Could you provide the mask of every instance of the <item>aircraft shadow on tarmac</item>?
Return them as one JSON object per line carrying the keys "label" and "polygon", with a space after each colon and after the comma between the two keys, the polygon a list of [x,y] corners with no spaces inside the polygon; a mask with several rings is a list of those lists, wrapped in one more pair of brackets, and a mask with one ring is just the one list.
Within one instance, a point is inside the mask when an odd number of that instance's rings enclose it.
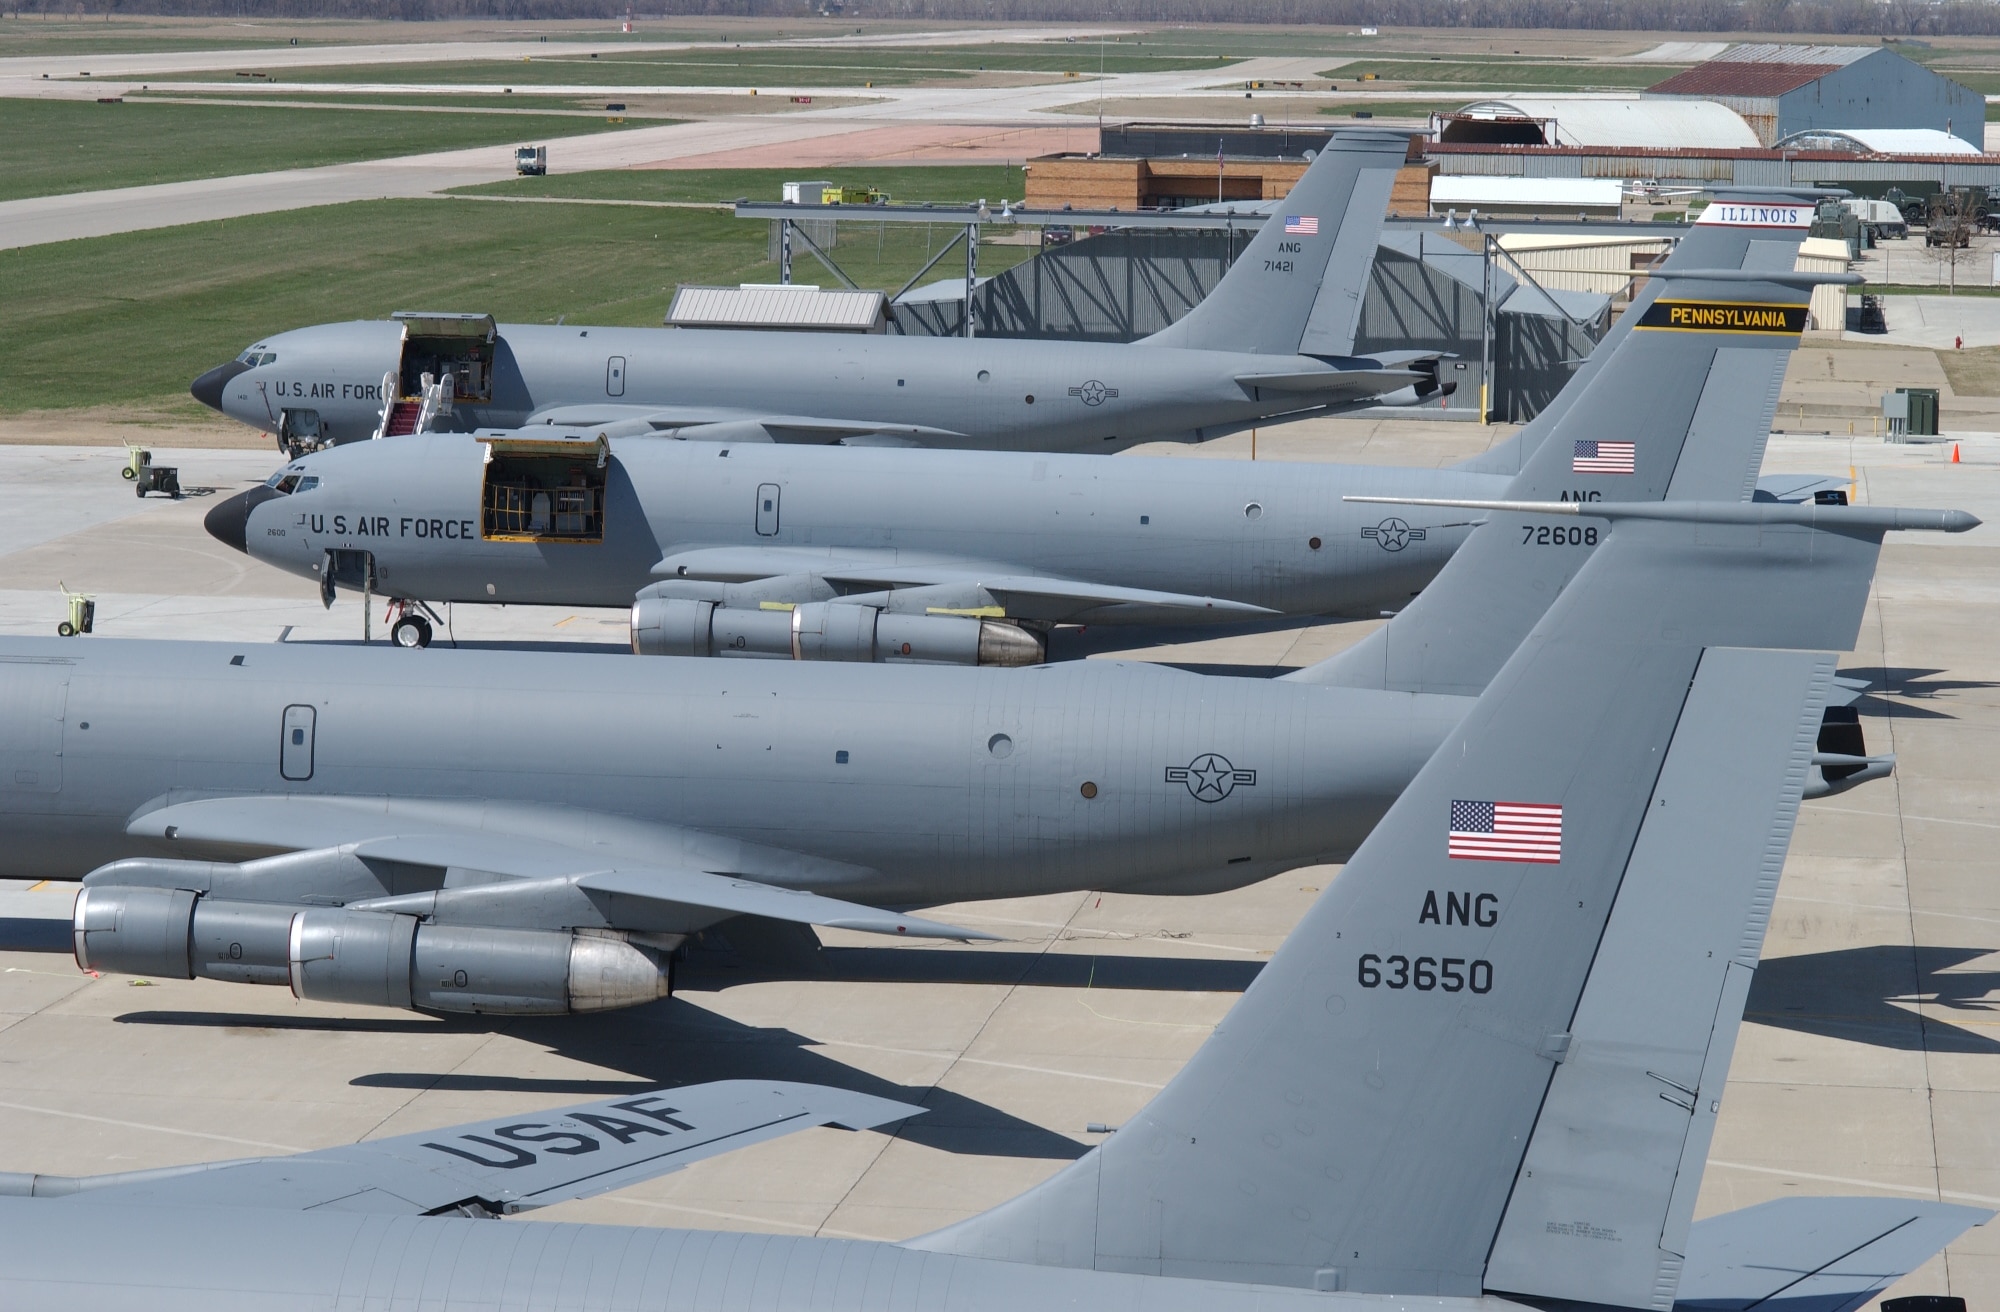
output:
{"label": "aircraft shadow on tarmac", "polygon": [[[304,1029],[383,1034],[437,1034],[441,1032],[503,1032],[569,1060],[628,1075],[631,1079],[543,1079],[417,1071],[379,1071],[351,1080],[358,1087],[475,1092],[521,1092],[591,1098],[655,1088],[729,1079],[780,1080],[828,1085],[925,1106],[927,1114],[900,1127],[897,1136],[948,1153],[1071,1161],[1086,1151],[1086,1145],[950,1090],[926,1085],[906,1086],[867,1073],[811,1049],[816,1040],[783,1028],[745,1025],[678,998],[646,1006],[588,1016],[529,1018],[330,1018],[178,1011],[133,1012],[117,1017],[120,1024],[265,1029]],[[883,1046],[897,1047],[893,1034]]]}
{"label": "aircraft shadow on tarmac", "polygon": [[[1939,1012],[1982,1026],[2000,1021],[2000,967],[1966,970],[1962,965],[1994,954],[1996,949],[1878,945],[1791,956],[1765,958],[1756,973],[1745,1010],[1746,1021],[1898,1050],[1967,1054],[2000,1053],[2000,1039],[1951,1022]],[[1928,1007],[1920,1016],[1911,1005],[1921,1000]]]}
{"label": "aircraft shadow on tarmac", "polygon": [[[746,1026],[679,995],[660,1003],[594,1015],[566,1017],[429,1017],[404,1015],[306,1016],[184,1011],[131,1011],[116,1018],[122,1024],[318,1031],[391,1035],[502,1032],[566,1058],[630,1078],[554,1079],[412,1071],[373,1072],[353,1079],[357,1086],[418,1090],[493,1091],[600,1097],[641,1089],[727,1079],[763,1079],[818,1083],[923,1105],[929,1113],[901,1127],[899,1136],[944,1152],[1064,1160],[1082,1155],[1085,1145],[951,1090],[926,1085],[906,1086],[866,1073],[814,1049],[821,1041],[783,1028]],[[1261,961],[1189,957],[911,948],[819,947],[817,937],[777,924],[758,934],[738,924],[729,937],[694,943],[676,971],[677,988],[698,993],[778,980],[1241,993],[1262,969]],[[888,1034],[881,1046],[895,1051],[904,1047]],[[928,1055],[912,1042],[910,1056]]]}
{"label": "aircraft shadow on tarmac", "polygon": [[[1854,703],[1863,716],[1913,719],[1956,719],[1949,712],[1910,703],[1922,702],[1959,692],[2000,687],[2000,682],[1937,678],[1946,671],[1930,668],[1865,666],[1838,671],[1842,677],[1868,680],[1870,687]],[[1888,695],[1901,700],[1885,700]]]}

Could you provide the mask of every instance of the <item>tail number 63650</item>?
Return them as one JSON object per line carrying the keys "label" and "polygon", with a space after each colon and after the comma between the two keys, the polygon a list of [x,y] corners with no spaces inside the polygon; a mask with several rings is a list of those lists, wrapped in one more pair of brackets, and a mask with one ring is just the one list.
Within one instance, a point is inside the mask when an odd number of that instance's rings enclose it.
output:
{"label": "tail number 63650", "polygon": [[1489,961],[1453,958],[1409,957],[1400,954],[1384,957],[1370,953],[1359,956],[1358,981],[1365,988],[1387,987],[1393,989],[1413,987],[1420,991],[1441,990],[1454,993],[1468,989],[1475,994],[1488,993],[1492,987],[1492,967]]}

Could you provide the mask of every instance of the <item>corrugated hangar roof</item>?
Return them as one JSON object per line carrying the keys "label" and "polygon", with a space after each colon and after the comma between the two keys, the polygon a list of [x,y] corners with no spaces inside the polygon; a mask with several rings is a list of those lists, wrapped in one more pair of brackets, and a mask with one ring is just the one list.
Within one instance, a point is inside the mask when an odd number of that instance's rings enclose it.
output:
{"label": "corrugated hangar roof", "polygon": [[1522,118],[1543,122],[1546,145],[1624,147],[1660,149],[1689,148],[1757,148],[1762,144],[1743,117],[1722,105],[1705,101],[1620,99],[1605,97],[1578,96],[1574,97],[1515,97],[1471,103],[1458,113],[1474,119]]}
{"label": "corrugated hangar roof", "polygon": [[1977,147],[1961,138],[1938,129],[1880,128],[1829,129],[1815,128],[1793,134],[1777,142],[1775,148],[1825,151],[1848,150],[1857,153],[1898,156],[1981,155]]}
{"label": "corrugated hangar roof", "polygon": [[678,288],[665,320],[674,326],[765,327],[866,331],[882,321],[884,296],[880,291],[825,290],[813,285],[743,284],[735,287],[684,285]]}
{"label": "corrugated hangar roof", "polygon": [[1648,94],[1671,95],[1716,95],[1746,97],[1776,97],[1876,52],[1876,46],[1814,46],[1765,43],[1738,46],[1712,59],[1667,79],[1648,89]]}

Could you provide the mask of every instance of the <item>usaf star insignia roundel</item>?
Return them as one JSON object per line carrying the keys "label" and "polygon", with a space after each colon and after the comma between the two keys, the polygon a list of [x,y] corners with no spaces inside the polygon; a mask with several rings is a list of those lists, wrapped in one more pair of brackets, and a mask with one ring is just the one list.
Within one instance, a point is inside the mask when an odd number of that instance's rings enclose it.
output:
{"label": "usaf star insignia roundel", "polygon": [[1196,757],[1188,766],[1170,766],[1165,769],[1165,783],[1182,783],[1196,800],[1210,803],[1222,801],[1238,786],[1255,786],[1256,771],[1235,769],[1227,758],[1215,753],[1206,753]]}

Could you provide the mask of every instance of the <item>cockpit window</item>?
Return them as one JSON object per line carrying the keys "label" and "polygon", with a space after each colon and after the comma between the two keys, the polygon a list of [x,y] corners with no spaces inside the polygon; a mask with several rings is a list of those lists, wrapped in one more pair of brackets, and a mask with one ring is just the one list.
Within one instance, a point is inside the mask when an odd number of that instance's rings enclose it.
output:
{"label": "cockpit window", "polygon": [[317,488],[321,482],[317,475],[304,475],[295,490],[298,494],[308,492]]}
{"label": "cockpit window", "polygon": [[283,469],[274,474],[267,480],[266,485],[282,495],[289,495],[295,492],[311,490],[319,485],[319,478],[314,475],[308,475],[297,469]]}
{"label": "cockpit window", "polygon": [[252,367],[274,363],[277,357],[275,353],[258,347],[252,347],[239,355],[238,361]]}

